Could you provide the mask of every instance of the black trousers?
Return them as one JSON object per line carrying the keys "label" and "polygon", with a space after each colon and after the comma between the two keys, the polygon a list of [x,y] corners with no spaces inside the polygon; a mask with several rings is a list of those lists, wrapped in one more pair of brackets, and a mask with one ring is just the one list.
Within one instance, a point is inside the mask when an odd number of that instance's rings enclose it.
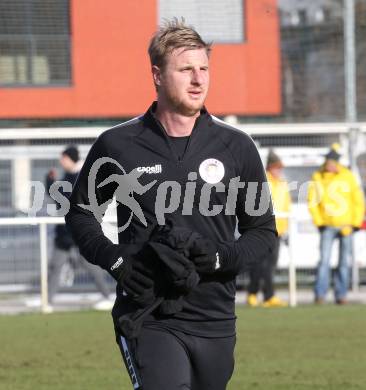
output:
{"label": "black trousers", "polygon": [[190,335],[174,330],[162,328],[151,328],[143,327],[138,339],[128,340],[117,334],[117,340],[121,353],[132,383],[132,388],[136,390],[225,390],[228,382],[232,375],[234,367],[234,356],[235,336],[219,338],[206,338]]}
{"label": "black trousers", "polygon": [[264,300],[270,299],[274,294],[274,285],[273,280],[274,274],[274,270],[277,264],[279,255],[280,242],[281,238],[277,236],[276,243],[271,256],[269,256],[261,262],[252,267],[249,272],[249,279],[248,294],[257,294],[261,288],[263,292]]}

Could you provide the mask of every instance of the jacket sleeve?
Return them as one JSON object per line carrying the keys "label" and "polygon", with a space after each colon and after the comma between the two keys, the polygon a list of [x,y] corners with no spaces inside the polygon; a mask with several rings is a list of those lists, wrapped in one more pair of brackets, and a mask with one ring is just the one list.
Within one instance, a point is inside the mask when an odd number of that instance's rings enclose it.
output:
{"label": "jacket sleeve", "polygon": [[320,204],[322,195],[321,186],[319,179],[317,178],[317,174],[314,174],[312,180],[309,184],[308,195],[308,208],[313,220],[313,223],[318,227],[323,226],[324,222],[320,208]]}
{"label": "jacket sleeve", "polygon": [[359,185],[354,174],[351,173],[351,189],[353,209],[352,218],[352,225],[357,228],[361,227],[364,218],[365,210],[364,194]]}
{"label": "jacket sleeve", "polygon": [[221,264],[221,270],[224,272],[230,272],[239,273],[270,255],[274,247],[277,234],[271,198],[268,184],[265,172],[257,149],[253,141],[251,141],[246,154],[246,160],[242,165],[240,181],[245,183],[245,188],[239,189],[236,207],[236,213],[238,221],[238,230],[240,234],[239,239],[233,242],[225,242],[219,244],[219,254],[222,259]]}
{"label": "jacket sleeve", "polygon": [[[121,244],[114,244],[104,235],[101,225],[101,220],[109,204],[112,200],[116,187],[116,183],[111,183],[101,187],[97,186],[112,174],[117,166],[111,161],[102,163],[110,157],[102,134],[93,145],[79,174],[72,192],[70,199],[70,209],[65,218],[66,222],[81,253],[89,263],[98,265],[107,271],[117,280],[118,276],[117,269],[119,264],[121,263],[120,258],[128,255],[134,249],[131,245]],[[95,175],[95,169],[97,163],[99,167]]]}

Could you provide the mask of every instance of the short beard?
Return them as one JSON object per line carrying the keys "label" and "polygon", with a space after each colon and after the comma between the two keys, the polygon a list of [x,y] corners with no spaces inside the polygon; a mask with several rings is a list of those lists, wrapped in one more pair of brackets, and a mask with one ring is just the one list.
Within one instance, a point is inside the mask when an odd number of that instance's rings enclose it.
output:
{"label": "short beard", "polygon": [[188,107],[183,103],[181,101],[177,101],[173,99],[170,100],[171,104],[174,108],[176,112],[184,116],[189,117],[193,117],[197,115],[198,112],[199,114],[204,105],[204,103],[200,104],[200,106],[198,108],[194,107]]}

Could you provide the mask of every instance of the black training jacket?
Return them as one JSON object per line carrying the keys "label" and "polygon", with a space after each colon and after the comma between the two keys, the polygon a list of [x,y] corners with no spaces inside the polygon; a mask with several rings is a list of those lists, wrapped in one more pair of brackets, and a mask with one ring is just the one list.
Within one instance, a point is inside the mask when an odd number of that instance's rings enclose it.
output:
{"label": "black training jacket", "polygon": [[[196,121],[183,156],[180,160],[175,153],[170,140],[163,127],[154,116],[156,101],[144,115],[105,131],[94,143],[88,155],[72,192],[70,210],[66,217],[66,221],[83,256],[90,262],[100,266],[114,276],[113,266],[121,254],[136,253],[145,243],[156,224],[155,201],[158,189],[162,190],[161,182],[176,181],[181,187],[181,200],[177,209],[172,213],[165,214],[176,224],[196,231],[218,243],[224,262],[223,267],[213,275],[201,278],[199,285],[185,297],[183,311],[169,317],[159,318],[153,314],[146,323],[173,328],[192,334],[208,337],[232,336],[235,332],[235,276],[247,266],[268,256],[273,247],[276,234],[275,223],[271,204],[260,214],[249,211],[260,204],[259,194],[266,179],[265,172],[255,144],[249,136],[213,117],[204,108]],[[141,207],[147,223],[146,228],[126,205],[117,204],[118,227],[126,224],[127,228],[118,234],[119,244],[114,244],[104,236],[99,221],[89,209],[81,206],[90,204],[88,189],[88,177],[94,162],[103,156],[115,160],[103,164],[96,175],[95,193],[98,204],[106,206],[116,190],[120,192],[121,188],[113,179],[109,184],[101,183],[112,174],[121,176],[137,168],[145,172],[137,180],[143,186],[153,181],[157,181],[146,193],[138,190],[132,195]],[[238,198],[234,212],[227,216],[223,210],[218,215],[203,215],[202,209],[209,210],[215,205],[226,205],[229,184],[231,178],[237,178],[244,183],[260,182],[255,196],[249,194],[248,184],[238,190]],[[122,293],[117,284],[117,298],[112,314],[115,320],[122,314],[137,310],[130,298]],[[209,204],[200,203],[201,188],[208,187],[207,181],[211,182],[221,180],[225,188],[212,188]],[[196,185],[191,215],[182,215],[182,207],[186,211],[187,204],[183,207],[183,201],[186,188]],[[236,223],[241,237],[236,241],[234,235]],[[175,183],[173,191],[179,191]]]}

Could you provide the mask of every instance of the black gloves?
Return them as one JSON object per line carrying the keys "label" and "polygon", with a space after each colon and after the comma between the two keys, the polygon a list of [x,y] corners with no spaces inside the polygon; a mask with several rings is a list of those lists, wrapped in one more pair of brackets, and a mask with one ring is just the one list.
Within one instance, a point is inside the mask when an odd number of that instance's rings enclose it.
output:
{"label": "black gloves", "polygon": [[218,251],[218,245],[211,240],[202,236],[198,233],[186,228],[174,226],[172,221],[168,220],[166,225],[158,228],[152,234],[151,240],[164,245],[180,253],[193,262],[194,265],[197,272],[203,274],[209,274],[213,273],[220,268],[220,257]]}
{"label": "black gloves", "polygon": [[171,315],[181,311],[183,308],[183,296],[188,294],[192,289],[198,285],[200,279],[194,267],[193,263],[178,252],[162,244],[152,242],[148,245],[155,253],[156,257],[161,265],[161,276],[164,282],[160,286],[159,292],[164,298],[159,307],[158,312],[163,315]]}
{"label": "black gloves", "polygon": [[[159,239],[159,233],[165,228],[157,227],[149,242],[136,258],[142,260],[131,264],[131,268],[132,272],[128,272],[130,265],[127,261],[127,268],[122,269],[121,285],[128,294],[136,294],[133,299],[137,302],[140,301],[148,302],[147,297],[153,298],[152,302],[133,313],[125,314],[119,318],[119,327],[123,335],[129,339],[137,337],[139,333],[144,320],[149,314],[156,310],[162,315],[172,315],[182,310],[183,306],[183,295],[186,294],[197,285],[199,281],[199,277],[192,262],[181,253],[185,250],[181,247],[182,241],[178,240],[174,242],[182,251],[175,250],[170,247],[159,242],[155,242],[154,239]],[[146,266],[146,261],[156,265],[155,272],[147,275],[145,270],[139,267]],[[147,287],[148,289],[144,291],[144,286],[148,286],[151,280],[154,287]],[[141,262],[145,259],[145,263]]]}
{"label": "black gloves", "polygon": [[131,255],[119,256],[116,262],[111,266],[112,275],[127,294],[131,296],[136,303],[143,307],[149,305],[155,301],[155,275],[157,272],[157,265],[150,256],[146,253],[146,249],[144,248],[139,253]]}
{"label": "black gloves", "polygon": [[190,249],[190,257],[195,265],[197,272],[204,274],[211,274],[220,268],[220,257],[217,246],[212,240],[203,237],[197,234],[197,236]]}
{"label": "black gloves", "polygon": [[199,235],[199,234],[194,232],[189,229],[182,227],[174,226],[172,220],[167,220],[166,225],[161,226],[157,226],[152,233],[150,238],[150,242],[156,242],[161,243],[179,252],[187,258],[189,257],[189,251],[194,242]]}
{"label": "black gloves", "polygon": [[199,277],[192,262],[179,252],[160,242],[151,242],[147,245],[153,250],[157,257],[165,266],[162,270],[168,283],[172,285],[176,291],[185,294],[187,293],[199,283]]}
{"label": "black gloves", "polygon": [[214,273],[218,263],[216,246],[214,242],[186,228],[173,226],[173,223],[169,222],[164,226],[157,226],[151,234],[149,241],[141,251],[130,260],[126,259],[121,265],[116,264],[111,267],[120,269],[118,278],[119,282],[128,295],[131,295],[134,301],[140,303],[141,308],[135,312],[123,315],[119,320],[119,327],[123,335],[129,339],[136,337],[139,333],[144,319],[155,310],[161,315],[172,315],[182,310],[184,301],[183,297],[198,285],[200,278],[198,273]]}

